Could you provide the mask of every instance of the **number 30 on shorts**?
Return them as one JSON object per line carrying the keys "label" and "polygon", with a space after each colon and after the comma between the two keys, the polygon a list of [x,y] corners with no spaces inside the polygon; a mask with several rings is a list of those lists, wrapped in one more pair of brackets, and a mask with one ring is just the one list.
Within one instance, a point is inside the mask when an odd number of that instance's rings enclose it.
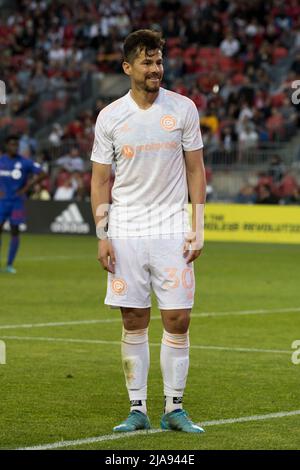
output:
{"label": "number 30 on shorts", "polygon": [[182,286],[186,289],[192,289],[194,286],[194,277],[193,270],[190,268],[185,268],[181,273],[179,269],[175,268],[165,268],[164,271],[168,273],[168,280],[164,282],[164,283],[163,287],[167,289],[175,289],[179,287],[181,282]]}

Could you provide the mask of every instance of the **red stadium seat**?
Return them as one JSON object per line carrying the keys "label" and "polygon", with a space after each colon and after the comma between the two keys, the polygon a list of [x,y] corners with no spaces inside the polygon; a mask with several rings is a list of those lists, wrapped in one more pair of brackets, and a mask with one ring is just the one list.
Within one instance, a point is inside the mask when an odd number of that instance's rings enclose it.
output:
{"label": "red stadium seat", "polygon": [[171,38],[167,39],[166,43],[168,50],[169,48],[171,49],[175,47],[176,47],[180,46],[181,42],[181,39],[178,37],[174,37],[176,38]]}
{"label": "red stadium seat", "polygon": [[273,65],[274,64],[275,64],[280,60],[284,58],[288,55],[288,51],[286,48],[282,47],[279,47],[275,48],[272,54]]}
{"label": "red stadium seat", "polygon": [[232,58],[228,57],[222,56],[219,61],[219,64],[220,68],[223,72],[227,72],[235,70],[234,69],[234,62]]}
{"label": "red stadium seat", "polygon": [[271,99],[271,105],[275,107],[279,107],[283,106],[284,102],[285,96],[283,93],[279,93],[277,94],[272,96]]}
{"label": "red stadium seat", "polygon": [[168,52],[168,56],[169,58],[180,57],[182,56],[182,49],[178,47],[175,47],[171,48]]}
{"label": "red stadium seat", "polygon": [[245,80],[245,76],[243,75],[244,74],[238,73],[234,75],[232,79],[232,84],[237,86],[240,85],[244,84]]}
{"label": "red stadium seat", "polygon": [[194,47],[195,46],[191,46],[186,49],[185,50],[183,56],[184,54],[184,59],[187,58],[191,58],[192,56],[196,56],[198,53],[198,48]]}
{"label": "red stadium seat", "polygon": [[219,49],[218,48],[210,47],[201,47],[203,48],[199,48],[198,55],[200,55],[202,57],[209,58],[207,59],[214,57],[219,57],[220,53]]}
{"label": "red stadium seat", "polygon": [[22,134],[27,132],[29,127],[29,123],[27,119],[23,118],[14,118],[11,125],[11,132],[19,134],[18,133]]}
{"label": "red stadium seat", "polygon": [[58,173],[58,174],[55,181],[55,187],[59,187],[64,185],[67,180],[69,179],[70,175],[71,174],[67,171],[63,169]]}
{"label": "red stadium seat", "polygon": [[4,117],[0,118],[0,128],[4,128],[12,124],[12,118],[7,116],[8,117]]}
{"label": "red stadium seat", "polygon": [[63,100],[59,100],[55,99],[57,100],[49,100],[42,102],[40,111],[40,115],[43,119],[47,119],[52,117],[57,111],[64,109],[65,105],[65,101]]}

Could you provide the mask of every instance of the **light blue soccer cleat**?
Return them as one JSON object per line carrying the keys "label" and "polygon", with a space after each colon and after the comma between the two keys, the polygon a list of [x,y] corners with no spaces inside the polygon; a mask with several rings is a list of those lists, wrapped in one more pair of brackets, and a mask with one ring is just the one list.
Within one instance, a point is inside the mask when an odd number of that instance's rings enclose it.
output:
{"label": "light blue soccer cleat", "polygon": [[163,415],[160,423],[163,430],[169,430],[180,431],[188,433],[205,433],[204,429],[199,426],[195,424],[189,419],[186,411],[182,409],[178,409]]}
{"label": "light blue soccer cleat", "polygon": [[130,432],[138,430],[147,430],[151,428],[150,422],[148,416],[141,412],[136,410],[132,410],[129,414],[126,420],[124,421],[119,425],[114,427],[113,430],[115,432]]}
{"label": "light blue soccer cleat", "polygon": [[17,271],[16,270],[13,266],[9,265],[4,269],[3,268],[3,272],[6,273],[12,274],[16,274]]}

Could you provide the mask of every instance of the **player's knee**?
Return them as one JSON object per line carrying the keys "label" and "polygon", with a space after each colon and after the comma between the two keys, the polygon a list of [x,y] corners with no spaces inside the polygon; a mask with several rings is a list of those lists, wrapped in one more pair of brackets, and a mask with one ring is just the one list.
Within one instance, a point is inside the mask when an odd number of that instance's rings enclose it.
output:
{"label": "player's knee", "polygon": [[183,334],[187,332],[189,328],[190,321],[190,317],[189,313],[185,312],[176,312],[173,314],[169,315],[167,319],[165,319],[164,323],[166,331],[170,333],[177,334]]}
{"label": "player's knee", "polygon": [[127,308],[122,308],[123,324],[125,329],[128,330],[136,330],[140,329],[147,328],[149,324],[149,314],[147,311]]}

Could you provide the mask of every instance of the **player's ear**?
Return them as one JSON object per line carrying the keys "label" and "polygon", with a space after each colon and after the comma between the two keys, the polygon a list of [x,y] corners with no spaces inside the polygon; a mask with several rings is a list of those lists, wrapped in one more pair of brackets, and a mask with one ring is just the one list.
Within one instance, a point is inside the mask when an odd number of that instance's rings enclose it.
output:
{"label": "player's ear", "polygon": [[128,62],[124,61],[122,64],[123,70],[126,75],[130,76],[131,74],[131,64]]}

